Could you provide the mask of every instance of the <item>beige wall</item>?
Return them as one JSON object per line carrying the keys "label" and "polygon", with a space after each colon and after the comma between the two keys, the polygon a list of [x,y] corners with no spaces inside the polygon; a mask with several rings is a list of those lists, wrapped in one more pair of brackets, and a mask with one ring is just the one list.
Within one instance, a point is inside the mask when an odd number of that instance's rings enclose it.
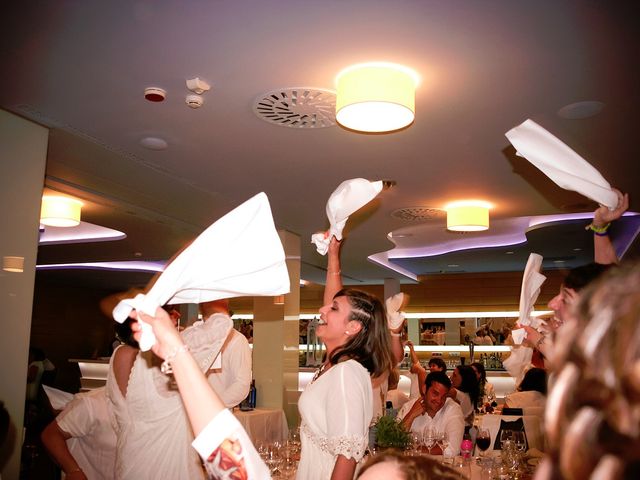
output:
{"label": "beige wall", "polygon": [[19,477],[20,450],[22,434],[28,353],[38,238],[39,214],[46,162],[48,130],[0,109],[0,220],[2,227],[0,237],[0,256],[24,256],[24,271],[20,273],[11,273],[0,270],[0,295],[2,306],[2,334],[0,338],[0,398],[5,404],[11,419],[11,428],[9,438],[0,448],[0,465],[2,478],[15,479]]}

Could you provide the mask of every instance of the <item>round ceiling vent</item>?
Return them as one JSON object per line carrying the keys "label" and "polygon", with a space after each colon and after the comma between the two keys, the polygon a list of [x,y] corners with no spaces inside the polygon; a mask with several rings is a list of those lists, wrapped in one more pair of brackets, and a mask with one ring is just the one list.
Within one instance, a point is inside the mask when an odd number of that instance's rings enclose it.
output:
{"label": "round ceiling vent", "polygon": [[391,213],[391,217],[406,221],[423,221],[441,219],[446,216],[446,210],[430,207],[408,207],[395,210]]}
{"label": "round ceiling vent", "polygon": [[298,128],[319,128],[330,127],[336,125],[335,114],[336,95],[334,91],[309,87],[291,87],[268,92],[258,97],[254,104],[253,109],[258,117],[270,123],[285,127]]}

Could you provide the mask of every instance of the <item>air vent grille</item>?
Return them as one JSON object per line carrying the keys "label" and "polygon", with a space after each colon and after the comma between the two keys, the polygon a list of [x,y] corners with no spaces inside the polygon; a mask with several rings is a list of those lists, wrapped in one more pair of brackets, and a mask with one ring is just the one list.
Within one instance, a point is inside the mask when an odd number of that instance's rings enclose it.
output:
{"label": "air vent grille", "polygon": [[301,128],[305,129],[330,127],[336,125],[335,114],[336,97],[334,92],[330,90],[307,87],[291,87],[268,92],[258,97],[254,104],[253,110],[258,117],[270,123],[281,126],[293,128]]}
{"label": "air vent grille", "polygon": [[393,211],[390,215],[394,218],[410,222],[434,220],[437,220],[445,218],[446,214],[445,210],[431,207],[406,207]]}

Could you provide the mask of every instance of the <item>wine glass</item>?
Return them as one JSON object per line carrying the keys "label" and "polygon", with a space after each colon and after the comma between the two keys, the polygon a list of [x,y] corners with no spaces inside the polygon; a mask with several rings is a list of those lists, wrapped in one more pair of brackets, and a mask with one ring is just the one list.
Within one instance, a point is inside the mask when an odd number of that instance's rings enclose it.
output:
{"label": "wine glass", "polygon": [[436,442],[436,438],[435,433],[437,433],[430,428],[429,428],[425,430],[423,437],[423,442],[427,449],[428,454],[431,455],[431,451]]}
{"label": "wine glass", "polygon": [[490,433],[488,429],[479,429],[478,434],[476,438],[476,444],[481,451],[482,452],[480,456],[482,457],[484,453],[488,450],[491,444],[491,438]]}
{"label": "wine glass", "polygon": [[416,432],[411,431],[411,435],[412,451],[411,449],[412,454],[417,456],[421,454],[420,449],[422,442],[422,437],[423,436]]}
{"label": "wine glass", "polygon": [[440,445],[443,457],[443,458],[446,457],[446,453],[448,448],[450,445],[449,437],[447,432],[445,431],[444,431],[439,434],[438,438],[438,442]]}

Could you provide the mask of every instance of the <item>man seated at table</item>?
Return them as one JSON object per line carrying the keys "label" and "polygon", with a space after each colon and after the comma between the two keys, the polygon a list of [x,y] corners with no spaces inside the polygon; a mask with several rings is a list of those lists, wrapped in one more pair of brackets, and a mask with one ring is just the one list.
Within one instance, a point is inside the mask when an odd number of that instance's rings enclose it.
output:
{"label": "man seated at table", "polygon": [[[211,368],[206,375],[209,383],[220,397],[227,408],[235,407],[248,395],[252,378],[252,365],[251,350],[246,337],[232,327],[221,350],[221,368]],[[204,321],[216,313],[221,313],[230,316],[228,300],[216,300],[199,304]]]}
{"label": "man seated at table", "polygon": [[408,402],[399,410],[398,417],[406,428],[417,433],[421,433],[429,429],[439,432],[444,432],[448,433],[449,443],[446,452],[442,452],[439,446],[435,446],[430,452],[436,455],[445,453],[451,456],[457,455],[463,438],[465,425],[464,418],[460,405],[447,396],[452,385],[450,380],[444,372],[432,372],[427,375],[425,383],[427,392],[422,396]]}

